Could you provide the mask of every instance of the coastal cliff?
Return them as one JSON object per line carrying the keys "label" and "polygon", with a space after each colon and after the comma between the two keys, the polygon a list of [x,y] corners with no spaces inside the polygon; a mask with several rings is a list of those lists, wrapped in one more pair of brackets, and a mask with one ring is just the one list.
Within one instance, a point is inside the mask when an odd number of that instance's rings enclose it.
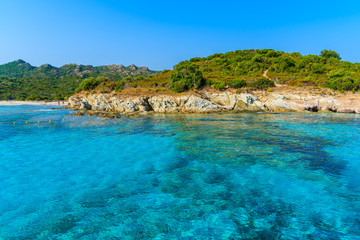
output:
{"label": "coastal cliff", "polygon": [[148,113],[198,113],[221,112],[284,112],[289,111],[304,112],[309,111],[313,112],[326,111],[344,113],[360,113],[360,94],[356,93],[337,93],[330,90],[315,88],[311,89],[284,87],[277,87],[272,92],[264,91],[258,91],[239,93],[230,90],[224,91],[205,90],[180,94],[167,94],[147,95],[149,94],[134,96],[121,95],[114,93],[79,93],[69,98],[69,107],[74,109],[87,111],[89,115],[99,113],[145,114]]}

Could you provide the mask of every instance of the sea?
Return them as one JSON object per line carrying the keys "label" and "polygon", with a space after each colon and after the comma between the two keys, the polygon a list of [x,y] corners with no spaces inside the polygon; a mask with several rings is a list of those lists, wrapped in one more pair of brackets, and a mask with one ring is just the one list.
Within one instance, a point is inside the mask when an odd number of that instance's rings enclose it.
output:
{"label": "sea", "polygon": [[360,239],[360,116],[355,114],[271,113],[204,114],[157,114],[134,118],[106,119],[94,116],[71,116],[74,112],[68,109],[54,109],[50,106],[0,106],[0,239],[6,240],[55,239],[205,239],[326,239],[355,240]]}

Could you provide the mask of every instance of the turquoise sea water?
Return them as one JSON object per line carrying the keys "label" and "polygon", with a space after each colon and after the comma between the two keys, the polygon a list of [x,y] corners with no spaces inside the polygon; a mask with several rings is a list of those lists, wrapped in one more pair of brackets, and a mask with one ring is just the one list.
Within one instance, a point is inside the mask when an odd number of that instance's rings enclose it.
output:
{"label": "turquoise sea water", "polygon": [[0,239],[266,239],[360,239],[360,117],[356,115],[328,114],[259,114],[159,115],[111,120],[94,117],[72,117],[69,110],[53,110],[45,106],[0,106]]}

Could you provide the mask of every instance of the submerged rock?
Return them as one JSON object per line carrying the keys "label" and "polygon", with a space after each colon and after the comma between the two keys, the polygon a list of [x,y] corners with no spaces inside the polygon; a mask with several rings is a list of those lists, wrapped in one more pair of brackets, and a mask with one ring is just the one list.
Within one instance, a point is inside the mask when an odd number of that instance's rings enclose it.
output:
{"label": "submerged rock", "polygon": [[74,116],[84,116],[85,114],[85,113],[81,111],[78,111],[73,114],[71,115]]}

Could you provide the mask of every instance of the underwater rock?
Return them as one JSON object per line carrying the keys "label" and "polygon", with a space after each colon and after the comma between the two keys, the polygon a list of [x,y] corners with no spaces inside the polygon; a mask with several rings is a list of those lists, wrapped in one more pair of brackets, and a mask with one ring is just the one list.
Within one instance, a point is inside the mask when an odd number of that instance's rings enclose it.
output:
{"label": "underwater rock", "polygon": [[71,115],[74,116],[84,116],[85,115],[84,112],[80,111],[78,111],[73,114]]}

